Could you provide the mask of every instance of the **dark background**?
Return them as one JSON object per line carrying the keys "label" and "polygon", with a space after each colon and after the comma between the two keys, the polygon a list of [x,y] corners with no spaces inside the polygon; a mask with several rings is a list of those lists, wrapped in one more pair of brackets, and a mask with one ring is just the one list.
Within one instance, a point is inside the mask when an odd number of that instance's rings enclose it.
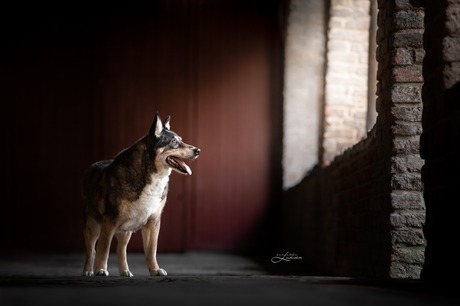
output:
{"label": "dark background", "polygon": [[[83,251],[81,181],[85,169],[95,161],[112,157],[147,133],[157,110],[162,117],[172,115],[172,129],[181,135],[184,141],[202,148],[202,156],[190,165],[194,174],[188,178],[173,172],[170,191],[162,222],[159,251],[207,250],[233,252],[258,252],[274,246],[277,240],[277,211],[281,187],[281,128],[282,58],[281,1],[151,1],[101,4],[78,2],[2,4],[0,63],[1,67],[2,161],[2,209],[0,227],[6,239],[0,246],[1,251],[33,250],[54,252]],[[140,252],[142,245],[139,234],[133,236],[129,249]]]}

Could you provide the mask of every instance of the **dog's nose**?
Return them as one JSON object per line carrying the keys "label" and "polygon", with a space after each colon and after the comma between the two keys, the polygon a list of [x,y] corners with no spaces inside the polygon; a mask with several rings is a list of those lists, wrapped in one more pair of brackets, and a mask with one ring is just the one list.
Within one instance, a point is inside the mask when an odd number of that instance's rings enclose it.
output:
{"label": "dog's nose", "polygon": [[194,150],[194,154],[197,156],[200,155],[201,150],[199,148],[195,148]]}

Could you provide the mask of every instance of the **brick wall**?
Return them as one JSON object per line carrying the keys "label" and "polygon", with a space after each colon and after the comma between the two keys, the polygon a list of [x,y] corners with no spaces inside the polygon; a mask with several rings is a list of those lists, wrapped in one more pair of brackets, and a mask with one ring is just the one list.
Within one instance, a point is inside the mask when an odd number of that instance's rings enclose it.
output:
{"label": "brick wall", "polygon": [[[339,275],[391,278],[419,278],[423,263],[425,241],[422,231],[425,213],[420,173],[423,163],[418,154],[419,138],[422,131],[421,124],[422,107],[421,102],[423,45],[423,10],[410,5],[409,0],[378,0],[379,11],[377,40],[378,80],[376,104],[378,113],[377,122],[366,138],[337,157],[326,167],[317,166],[298,186],[286,191],[283,208],[284,241],[286,250],[302,254],[305,268],[320,273]],[[347,4],[351,1],[340,1]]]}
{"label": "brick wall", "polygon": [[285,40],[284,87],[283,94],[284,98],[283,153],[283,187],[286,189],[296,185],[318,162],[320,144],[318,142],[318,136],[321,131],[319,114],[322,110],[324,81],[325,27],[326,3],[322,0],[290,0],[289,15],[286,19],[287,27]]}
{"label": "brick wall", "polygon": [[330,0],[330,13],[328,31],[327,54],[327,69],[326,73],[324,118],[323,152],[324,150],[322,163],[327,164],[336,156],[359,141],[366,134],[366,125],[368,97],[368,63],[370,16],[370,0]]}

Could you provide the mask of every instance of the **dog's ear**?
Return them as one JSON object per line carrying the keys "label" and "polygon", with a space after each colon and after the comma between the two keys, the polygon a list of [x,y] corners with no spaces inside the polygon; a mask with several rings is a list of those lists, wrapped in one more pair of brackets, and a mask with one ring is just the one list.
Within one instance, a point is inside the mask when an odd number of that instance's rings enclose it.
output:
{"label": "dog's ear", "polygon": [[160,118],[159,114],[157,113],[154,121],[150,129],[149,133],[151,136],[160,137],[163,130],[163,125]]}
{"label": "dog's ear", "polygon": [[164,123],[164,128],[168,130],[170,130],[170,121],[171,117],[168,115],[165,120]]}

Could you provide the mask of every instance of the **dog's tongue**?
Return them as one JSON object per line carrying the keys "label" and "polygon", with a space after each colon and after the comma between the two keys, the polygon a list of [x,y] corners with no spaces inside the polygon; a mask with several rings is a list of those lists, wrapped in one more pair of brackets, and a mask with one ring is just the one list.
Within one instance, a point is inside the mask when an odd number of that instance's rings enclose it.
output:
{"label": "dog's tongue", "polygon": [[191,169],[185,162],[181,161],[181,166],[185,169],[188,174],[188,175],[192,175],[192,173]]}
{"label": "dog's tongue", "polygon": [[181,159],[177,157],[171,156],[170,155],[167,159],[167,161],[172,168],[173,168],[177,171],[185,175],[192,175],[192,172],[189,166]]}
{"label": "dog's tongue", "polygon": [[192,175],[192,172],[190,167],[182,160],[178,158],[174,158],[177,163],[185,170],[188,175]]}

